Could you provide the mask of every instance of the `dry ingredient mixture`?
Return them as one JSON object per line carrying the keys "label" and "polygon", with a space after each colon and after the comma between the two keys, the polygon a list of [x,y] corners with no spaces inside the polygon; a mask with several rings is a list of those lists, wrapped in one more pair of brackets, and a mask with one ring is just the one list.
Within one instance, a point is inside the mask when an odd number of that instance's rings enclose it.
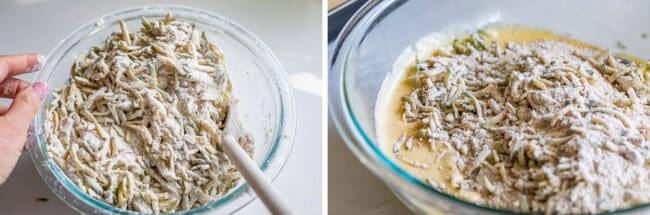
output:
{"label": "dry ingredient mixture", "polygon": [[[120,22],[121,32],[114,33],[106,39],[103,47],[94,47],[86,54],[79,56],[72,68],[70,81],[62,88],[55,90],[52,102],[46,111],[47,152],[79,189],[92,197],[123,209],[152,213],[180,211],[200,207],[219,199],[239,183],[240,175],[221,150],[219,146],[229,105],[234,102],[222,52],[191,24],[177,20],[169,15],[163,19],[150,22],[143,18],[143,28],[130,34],[124,22]],[[238,141],[252,157],[253,151],[251,136],[241,136]]]}
{"label": "dry ingredient mixture", "polygon": [[[487,206],[518,211],[533,211],[551,214],[578,213],[594,213],[628,207],[650,201],[650,72],[647,63],[628,57],[611,54],[589,45],[567,39],[539,40],[520,43],[498,41],[495,34],[481,32],[458,39],[434,52],[428,59],[417,58],[415,67],[403,77],[410,87],[399,102],[400,123],[409,128],[391,143],[390,149],[398,163],[412,170],[435,171],[443,176],[421,178],[435,188]],[[441,161],[453,162],[444,166]]]}

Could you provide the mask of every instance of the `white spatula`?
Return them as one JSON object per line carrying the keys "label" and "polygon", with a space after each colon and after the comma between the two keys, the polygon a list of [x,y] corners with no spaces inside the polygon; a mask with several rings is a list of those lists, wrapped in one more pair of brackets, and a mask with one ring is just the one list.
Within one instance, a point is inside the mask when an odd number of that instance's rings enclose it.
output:
{"label": "white spatula", "polygon": [[253,189],[272,214],[284,215],[287,214],[294,214],[287,202],[284,198],[272,184],[270,180],[264,176],[261,170],[241,147],[235,139],[242,131],[236,104],[234,103],[230,105],[226,121],[225,130],[224,128],[225,133],[222,139],[222,147],[224,151],[229,158],[235,165],[248,183]]}

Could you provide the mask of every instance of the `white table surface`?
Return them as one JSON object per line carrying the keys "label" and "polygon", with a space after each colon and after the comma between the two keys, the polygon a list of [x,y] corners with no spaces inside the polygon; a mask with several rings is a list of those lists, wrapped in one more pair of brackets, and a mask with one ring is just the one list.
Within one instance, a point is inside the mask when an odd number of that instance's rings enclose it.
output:
{"label": "white table surface", "polygon": [[[293,151],[284,169],[274,182],[299,214],[320,214],[322,207],[321,172],[322,156],[321,150],[322,128],[321,118],[322,106],[321,40],[321,2],[317,0],[295,0],[267,1],[184,1],[175,3],[201,8],[227,17],[244,26],[263,40],[277,56],[287,72],[294,89],[297,111],[297,127]],[[64,37],[80,26],[101,15],[119,9],[139,5],[170,2],[168,1],[131,1],[123,0],[101,1],[69,0],[1,0],[0,5],[0,54],[35,52],[46,54]],[[28,154],[24,153],[7,182],[0,187],[0,214],[74,214],[75,212],[55,196],[43,182],[33,166]],[[257,199],[236,214],[268,214],[261,201]],[[23,75],[23,79],[32,81],[33,75]],[[44,202],[37,201],[37,197],[50,199]],[[0,99],[0,103],[7,104],[7,100]]]}

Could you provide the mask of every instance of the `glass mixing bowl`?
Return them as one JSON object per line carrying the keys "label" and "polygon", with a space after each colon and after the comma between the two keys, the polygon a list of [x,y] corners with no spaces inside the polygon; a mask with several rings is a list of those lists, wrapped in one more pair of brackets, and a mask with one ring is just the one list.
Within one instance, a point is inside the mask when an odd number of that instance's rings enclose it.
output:
{"label": "glass mixing bowl", "polygon": [[[477,30],[480,26],[493,22],[520,24],[547,29],[617,52],[622,51],[646,59],[650,58],[650,38],[646,39],[643,33],[650,30],[650,13],[646,12],[650,5],[650,1],[593,1],[589,0],[567,1],[560,0],[542,1],[510,1],[506,0],[488,1],[419,1],[390,0],[368,2],[351,18],[340,34],[330,58],[329,95],[329,108],[336,127],[350,150],[368,169],[383,181],[404,204],[417,214],[507,214],[513,212],[485,207],[461,200],[453,196],[436,191],[400,168],[379,150],[374,117],[375,103],[383,80],[391,70],[393,64],[405,48],[414,44],[421,38],[433,32],[455,28],[459,30]],[[627,214],[650,214],[650,203],[616,212]]]}
{"label": "glass mixing bowl", "polygon": [[[140,29],[142,16],[152,20],[163,17],[169,12],[178,19],[194,23],[199,30],[205,31],[208,39],[218,45],[224,52],[228,71],[234,88],[234,94],[240,101],[238,106],[242,124],[255,137],[255,161],[261,168],[267,177],[273,179],[279,174],[289,155],[292,147],[296,121],[295,116],[294,97],[287,80],[286,73],[276,58],[263,42],[244,28],[230,20],[203,10],[178,6],[163,5],[140,7],[118,11],[103,16],[83,26],[61,41],[48,56],[48,61],[36,76],[36,81],[45,81],[55,88],[61,88],[70,76],[70,69],[77,56],[87,51],[93,46],[100,46],[111,33],[120,31],[119,20],[124,20],[129,29]],[[122,210],[92,198],[80,191],[48,155],[46,151],[46,139],[43,132],[44,107],[33,120],[34,129],[27,147],[38,172],[49,187],[66,203],[81,213],[102,214],[132,214],[135,212]],[[256,196],[242,179],[240,183],[221,199],[203,207],[172,214],[192,214],[204,212],[230,214],[251,202]],[[52,98],[50,94],[45,100],[44,104],[49,104]]]}

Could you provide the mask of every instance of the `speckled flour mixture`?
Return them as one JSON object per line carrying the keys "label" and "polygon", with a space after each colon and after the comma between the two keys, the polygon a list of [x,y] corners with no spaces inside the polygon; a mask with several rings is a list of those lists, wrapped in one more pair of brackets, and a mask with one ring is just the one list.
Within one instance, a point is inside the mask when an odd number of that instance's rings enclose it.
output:
{"label": "speckled flour mixture", "polygon": [[[173,212],[200,207],[219,199],[238,183],[240,175],[221,150],[219,146],[229,105],[234,102],[222,52],[191,24],[176,20],[169,15],[163,19],[150,22],[143,19],[143,28],[130,34],[124,22],[120,22],[122,32],[114,33],[106,39],[104,46],[92,48],[89,52],[78,57],[72,69],[71,80],[62,88],[55,90],[51,104],[46,111],[47,150],[49,155],[78,187],[82,192],[119,208],[151,213]],[[239,142],[252,157],[253,149],[251,136],[241,136]]]}
{"label": "speckled flour mixture", "polygon": [[[579,45],[567,40],[543,40],[521,43],[497,43],[489,33],[481,32],[464,38],[460,38],[436,51],[431,58],[420,58],[415,69],[404,78],[412,86],[399,102],[400,122],[410,128],[391,143],[391,152],[399,163],[415,172],[440,168],[443,176],[436,178],[416,174],[436,188],[449,193],[467,192],[479,195],[474,201],[479,204],[518,211],[534,211],[548,213],[594,213],[628,207],[650,201],[650,114],[649,91],[650,76],[646,63],[627,57],[616,56],[587,45]],[[452,156],[442,160],[452,162],[450,169],[439,163],[444,156]],[[430,156],[415,156],[418,151],[426,150]]]}

